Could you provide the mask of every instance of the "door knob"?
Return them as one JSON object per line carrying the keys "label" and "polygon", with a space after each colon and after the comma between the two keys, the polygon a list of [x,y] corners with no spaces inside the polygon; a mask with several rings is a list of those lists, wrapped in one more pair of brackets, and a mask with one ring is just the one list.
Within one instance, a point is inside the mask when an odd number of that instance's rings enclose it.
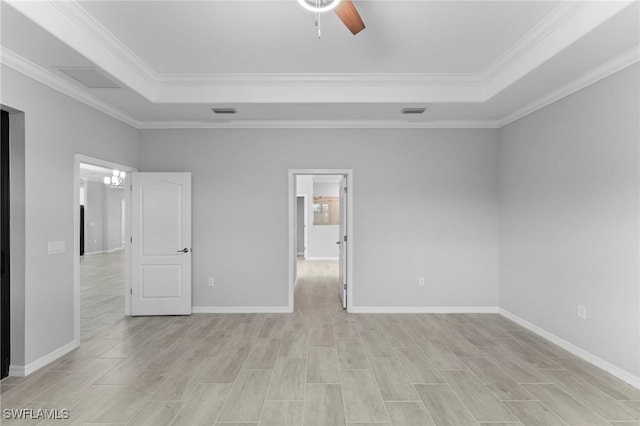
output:
{"label": "door knob", "polygon": [[189,251],[189,249],[187,248],[183,248],[185,249],[179,250],[176,252],[188,253]]}
{"label": "door knob", "polygon": [[340,243],[340,242],[339,240],[338,242],[335,243],[339,245]]}

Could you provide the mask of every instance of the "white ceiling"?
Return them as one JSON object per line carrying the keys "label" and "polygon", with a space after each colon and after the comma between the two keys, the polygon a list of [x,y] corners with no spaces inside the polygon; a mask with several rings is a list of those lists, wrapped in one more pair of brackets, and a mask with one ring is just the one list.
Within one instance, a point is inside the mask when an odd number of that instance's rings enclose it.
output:
{"label": "white ceiling", "polygon": [[321,21],[323,37],[319,41],[315,33],[314,15],[303,9],[294,1],[161,1],[157,2],[101,1],[80,2],[83,7],[157,73],[174,73],[481,73],[506,50],[520,39],[557,6],[558,2],[455,2],[355,1],[368,29],[354,38],[333,13],[322,16]]}
{"label": "white ceiling", "polygon": [[[368,28],[353,37],[333,14],[322,15],[322,40],[317,38],[312,15],[292,0],[177,1],[56,1],[2,3],[2,63],[27,74],[138,128],[200,127],[498,127],[640,60],[640,9],[638,1],[442,1],[354,0]],[[96,66],[118,81],[121,89],[89,89],[59,71],[58,67]],[[429,109],[420,117],[405,117],[398,112],[405,106],[423,106]],[[215,117],[210,109],[215,106],[233,106],[239,111],[235,116]]]}

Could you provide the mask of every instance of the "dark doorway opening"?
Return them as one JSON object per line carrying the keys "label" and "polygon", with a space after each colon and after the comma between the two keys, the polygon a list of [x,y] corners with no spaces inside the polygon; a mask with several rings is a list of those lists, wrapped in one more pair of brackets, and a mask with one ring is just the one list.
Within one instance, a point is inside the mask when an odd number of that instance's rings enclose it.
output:
{"label": "dark doorway opening", "polygon": [[0,379],[9,375],[10,355],[10,254],[9,250],[10,246],[9,190],[9,157],[10,153],[9,148],[9,113],[1,110],[0,125],[1,129],[0,154],[0,257],[1,264],[0,269],[1,280],[0,297],[0,338],[1,342],[0,357]]}

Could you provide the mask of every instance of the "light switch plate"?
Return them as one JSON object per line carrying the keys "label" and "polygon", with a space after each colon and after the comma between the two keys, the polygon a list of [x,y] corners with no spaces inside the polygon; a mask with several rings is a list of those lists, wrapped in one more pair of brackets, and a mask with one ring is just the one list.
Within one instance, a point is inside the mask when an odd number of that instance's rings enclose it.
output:
{"label": "light switch plate", "polygon": [[57,254],[61,254],[65,252],[66,251],[65,242],[66,241],[57,241],[55,242],[49,242],[48,245],[48,254],[50,255]]}

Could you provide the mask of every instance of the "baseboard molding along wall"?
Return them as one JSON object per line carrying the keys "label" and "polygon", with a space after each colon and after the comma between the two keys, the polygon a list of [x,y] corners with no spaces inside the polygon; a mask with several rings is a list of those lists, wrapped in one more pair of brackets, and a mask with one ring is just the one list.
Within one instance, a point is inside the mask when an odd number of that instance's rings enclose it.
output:
{"label": "baseboard molding along wall", "polygon": [[605,371],[631,385],[640,389],[640,377],[618,367],[559,337],[531,323],[504,309],[500,308],[499,313],[503,316],[511,320],[532,332],[546,339],[582,359]]}
{"label": "baseboard molding along wall", "polygon": [[369,306],[354,306],[348,311],[351,313],[416,313],[498,313],[498,307],[494,306],[471,306],[449,307],[418,307],[420,306],[412,307],[388,306],[383,307]]}
{"label": "baseboard molding along wall", "polygon": [[9,376],[20,377],[28,376],[41,368],[65,355],[78,347],[79,347],[79,341],[73,340],[67,344],[26,365],[18,365],[10,364]]}
{"label": "baseboard molding along wall", "polygon": [[287,306],[192,306],[192,313],[196,314],[201,313],[290,313],[291,309]]}

